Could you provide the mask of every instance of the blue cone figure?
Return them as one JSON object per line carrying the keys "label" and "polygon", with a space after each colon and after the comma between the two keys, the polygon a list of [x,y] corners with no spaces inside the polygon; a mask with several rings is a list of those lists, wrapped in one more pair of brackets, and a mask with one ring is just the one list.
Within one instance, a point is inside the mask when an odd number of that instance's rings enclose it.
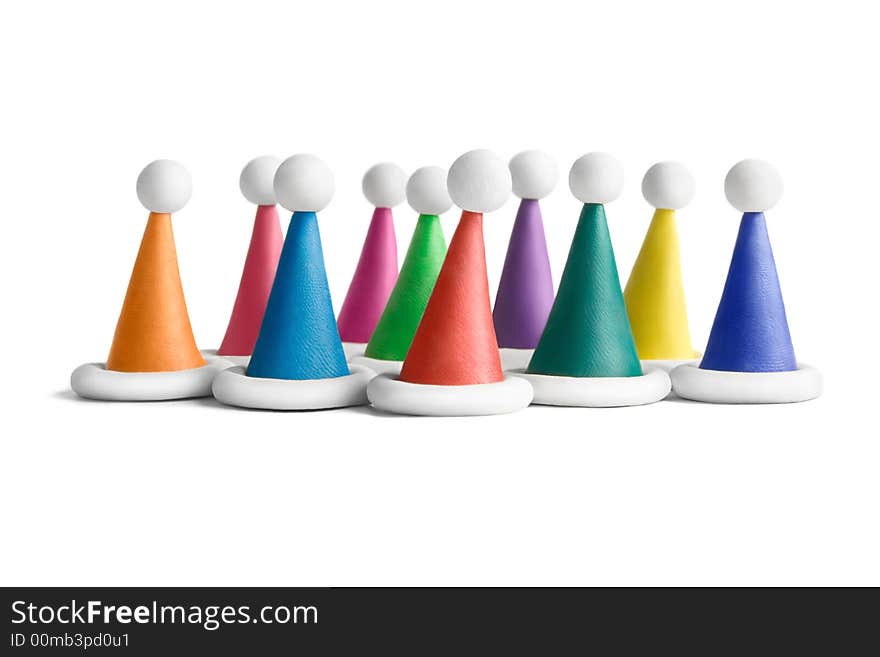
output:
{"label": "blue cone figure", "polygon": [[763,212],[745,212],[742,218],[726,282],[700,369],[740,372],[779,372],[796,370],[797,366],[775,263]]}
{"label": "blue cone figure", "polygon": [[308,380],[339,377],[350,374],[345,358],[333,311],[324,262],[317,217],[314,212],[293,212],[284,242],[272,288],[260,330],[247,371],[247,376],[292,380]]}

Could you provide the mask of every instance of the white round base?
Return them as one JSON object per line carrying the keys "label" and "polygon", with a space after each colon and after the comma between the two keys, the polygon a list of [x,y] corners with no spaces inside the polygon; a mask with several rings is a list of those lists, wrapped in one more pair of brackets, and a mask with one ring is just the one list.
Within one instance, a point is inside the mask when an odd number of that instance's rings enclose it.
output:
{"label": "white round base", "polygon": [[356,357],[364,355],[366,348],[366,343],[342,342],[343,349],[346,360],[349,361]]}
{"label": "white round base", "polygon": [[398,375],[402,369],[403,361],[377,359],[364,356],[357,356],[351,359],[350,364],[357,364],[362,365],[370,369],[377,374],[393,374]]}
{"label": "white round base", "polygon": [[797,370],[785,372],[736,372],[701,369],[695,364],[687,364],[677,367],[671,374],[674,392],[680,397],[697,401],[728,404],[764,404],[800,402],[816,398],[821,394],[823,385],[821,372],[806,364],[799,363]]}
{"label": "white round base", "polygon": [[700,361],[700,356],[693,359],[679,360],[640,360],[643,371],[657,368],[662,369],[668,373],[680,365],[691,363],[698,364]]}
{"label": "white round base", "polygon": [[532,388],[527,381],[514,377],[505,377],[503,381],[495,383],[471,385],[431,385],[417,384],[400,381],[396,375],[382,374],[373,379],[367,389],[367,396],[374,407],[381,410],[407,415],[438,416],[469,416],[502,414],[520,410],[528,406],[532,399]]}
{"label": "white round base", "polygon": [[232,364],[246,367],[250,363],[251,356],[225,355],[219,355],[215,349],[210,350],[201,350],[201,353],[206,357],[210,356],[220,358],[227,361]]}
{"label": "white round base", "polygon": [[535,349],[503,348],[499,349],[502,368],[504,371],[510,370],[523,369],[527,368]]}
{"label": "white round base", "polygon": [[375,373],[362,366],[352,364],[349,375],[331,378],[306,380],[297,380],[251,377],[246,376],[246,368],[238,366],[227,369],[216,376],[213,383],[213,395],[219,401],[228,405],[249,408],[271,410],[314,410],[363,405],[367,403],[366,386]]}
{"label": "white round base", "polygon": [[569,377],[532,374],[521,371],[511,372],[512,375],[522,377],[532,384],[534,391],[534,403],[543,405],[585,407],[618,407],[650,404],[664,399],[671,390],[669,375],[661,368],[645,370],[643,376],[621,377]]}
{"label": "white round base", "polygon": [[71,375],[71,387],[78,396],[90,399],[112,401],[157,401],[204,397],[211,396],[211,385],[217,373],[231,366],[230,362],[203,352],[207,362],[205,366],[185,370],[161,372],[123,372],[107,370],[104,363],[87,363],[76,368]]}

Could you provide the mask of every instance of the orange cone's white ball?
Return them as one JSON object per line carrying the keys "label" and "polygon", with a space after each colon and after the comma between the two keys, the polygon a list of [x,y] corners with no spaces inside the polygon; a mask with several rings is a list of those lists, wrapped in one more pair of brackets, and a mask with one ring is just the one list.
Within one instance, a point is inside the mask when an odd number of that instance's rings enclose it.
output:
{"label": "orange cone's white ball", "polygon": [[512,179],[507,163],[497,154],[489,150],[479,149],[470,151],[460,156],[451,166],[447,178],[447,186],[450,197],[457,206],[466,211],[481,213],[491,212],[500,208],[509,198],[512,187]]}
{"label": "orange cone's white ball", "polygon": [[145,167],[138,176],[136,184],[136,192],[139,200],[144,207],[151,212],[160,213],[173,213],[182,209],[190,199],[192,194],[192,181],[189,171],[179,162],[163,159],[154,161]]}
{"label": "orange cone's white ball", "polygon": [[401,167],[393,163],[379,163],[369,168],[363,177],[362,184],[363,194],[372,205],[379,208],[392,208],[400,204],[405,198],[405,191],[407,180],[406,174]]}
{"label": "orange cone's white ball", "polygon": [[645,174],[642,181],[642,193],[646,201],[657,209],[677,210],[687,206],[692,200],[695,194],[695,181],[693,175],[683,164],[673,161],[664,161],[652,165]]}
{"label": "orange cone's white ball", "polygon": [[783,191],[783,181],[780,173],[771,163],[758,159],[746,159],[734,165],[729,171],[725,179],[725,194],[729,202],[733,207],[742,212],[763,212],[772,208],[781,198]]}
{"label": "orange cone's white ball", "polygon": [[317,156],[309,154],[297,154],[286,159],[279,166],[274,177],[274,191],[278,202],[290,212],[318,212],[324,209],[332,200],[335,190],[334,176],[328,166]]}
{"label": "orange cone's white ball", "polygon": [[426,166],[418,169],[411,175],[406,185],[406,196],[409,204],[418,214],[433,215],[441,215],[450,209],[452,202],[447,189],[447,171],[441,166]]}
{"label": "orange cone's white ball", "polygon": [[509,164],[512,180],[512,191],[515,196],[522,199],[539,200],[549,195],[555,187],[558,181],[559,172],[555,158],[545,152],[538,150],[527,150],[519,153],[512,158]]}
{"label": "orange cone's white ball", "polygon": [[569,175],[569,186],[574,196],[584,204],[603,204],[615,200],[621,193],[624,179],[623,168],[620,162],[612,155],[602,152],[593,152],[582,156],[573,163]]}
{"label": "orange cone's white ball", "polygon": [[247,163],[241,172],[239,182],[241,192],[247,200],[256,205],[276,205],[276,199],[274,188],[274,175],[281,162],[279,158],[272,156],[260,156]]}

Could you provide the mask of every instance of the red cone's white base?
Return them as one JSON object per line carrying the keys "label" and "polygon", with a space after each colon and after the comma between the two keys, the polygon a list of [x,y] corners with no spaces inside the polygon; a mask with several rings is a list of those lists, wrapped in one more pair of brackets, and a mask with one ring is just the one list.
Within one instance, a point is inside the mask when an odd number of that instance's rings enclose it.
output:
{"label": "red cone's white base", "polygon": [[816,398],[821,394],[823,385],[821,372],[806,364],[799,363],[797,370],[785,372],[736,372],[700,369],[697,364],[687,364],[677,367],[671,374],[674,392],[680,397],[697,401],[725,404],[763,404],[800,402]]}
{"label": "red cone's white base", "polygon": [[368,399],[376,409],[407,415],[438,416],[470,416],[504,414],[523,409],[532,401],[532,388],[526,380],[514,377],[505,377],[502,382],[473,385],[424,385],[400,381],[396,375],[383,374],[373,379],[367,389]]}
{"label": "red cone's white base", "polygon": [[508,371],[515,370],[526,369],[534,352],[534,349],[506,348],[500,348],[500,356],[503,370]]}
{"label": "red cone's white base", "polygon": [[207,362],[205,366],[185,370],[162,372],[123,372],[107,370],[104,363],[90,363],[82,365],[75,369],[71,375],[71,387],[75,393],[81,397],[98,400],[115,401],[157,401],[204,397],[210,396],[212,382],[217,373],[231,366],[232,363],[224,359],[202,352]]}
{"label": "red cone's white base", "polygon": [[246,367],[233,367],[218,374],[213,383],[213,393],[215,398],[223,404],[247,408],[270,410],[318,410],[363,405],[367,403],[366,386],[375,373],[362,366],[350,365],[350,375],[331,378],[304,380],[297,380],[251,377],[246,376]]}
{"label": "red cone's white base", "polygon": [[363,356],[365,352],[367,344],[365,343],[342,342],[345,357],[347,361],[359,356]]}
{"label": "red cone's white base", "polygon": [[364,356],[357,356],[351,359],[350,364],[357,364],[362,365],[370,369],[377,374],[390,374],[399,375],[404,361],[376,359]]}
{"label": "red cone's white base", "polygon": [[534,390],[534,403],[543,405],[585,407],[617,407],[650,404],[664,399],[672,389],[669,376],[663,369],[656,368],[646,371],[642,376],[624,377],[569,377],[532,374],[521,371],[511,372],[511,375],[521,377],[530,382]]}

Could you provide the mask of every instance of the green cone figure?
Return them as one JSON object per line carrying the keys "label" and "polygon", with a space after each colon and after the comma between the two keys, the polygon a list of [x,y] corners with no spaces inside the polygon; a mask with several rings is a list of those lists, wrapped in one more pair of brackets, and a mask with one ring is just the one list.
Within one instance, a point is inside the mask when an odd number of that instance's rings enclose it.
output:
{"label": "green cone figure", "polygon": [[406,194],[409,204],[419,215],[403,264],[392,292],[368,343],[363,356],[354,358],[351,362],[363,364],[378,373],[399,373],[426,308],[445,258],[447,248],[439,216],[453,205],[446,188],[446,170],[437,166],[426,166],[415,171],[407,181]]}
{"label": "green cone figure", "polygon": [[365,355],[369,358],[398,361],[404,360],[431,294],[446,253],[446,244],[439,218],[436,214],[420,214],[415,229],[396,283],[378,323],[366,348]]}

